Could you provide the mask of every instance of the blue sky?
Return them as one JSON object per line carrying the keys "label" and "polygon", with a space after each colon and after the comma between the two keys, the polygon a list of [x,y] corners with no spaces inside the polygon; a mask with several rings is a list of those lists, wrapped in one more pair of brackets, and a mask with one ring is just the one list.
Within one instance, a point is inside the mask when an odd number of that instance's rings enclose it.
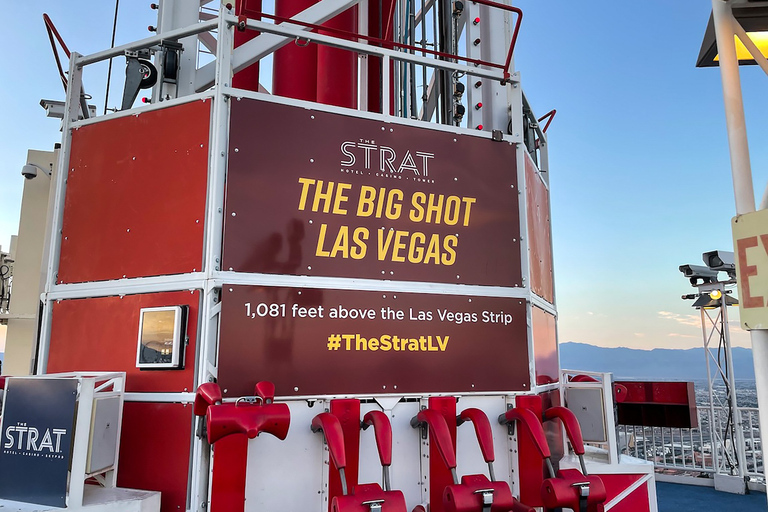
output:
{"label": "blue sky", "polygon": [[[559,113],[549,130],[553,228],[560,341],[576,341],[608,346],[687,348],[702,345],[697,313],[679,296],[692,290],[677,268],[682,263],[699,263],[702,251],[731,248],[730,222],[734,208],[719,70],[694,68],[711,7],[709,0],[648,1],[640,2],[549,0],[520,0],[516,3],[525,13],[515,59],[528,98],[539,116],[555,107]],[[0,93],[4,99],[4,119],[0,131],[0,245],[7,249],[11,235],[16,233],[23,180],[20,173],[28,149],[51,149],[59,139],[58,121],[45,118],[39,99],[64,99],[42,20],[42,12],[48,12],[71,49],[85,54],[109,47],[114,3],[101,0],[42,0],[25,7],[24,21],[6,25],[6,38],[19,50],[4,52],[0,69]],[[764,93],[768,79],[758,67],[741,68],[756,193],[759,199],[768,181],[768,145],[764,144],[768,111]],[[147,36],[146,26],[156,22],[148,2],[122,2],[117,37],[118,44]],[[104,66],[85,75],[85,84],[100,111],[104,106]],[[735,345],[748,346],[748,336],[736,327],[731,331]],[[110,107],[118,102],[121,93],[116,87],[111,93]],[[115,60],[114,73],[123,74],[123,59]]]}

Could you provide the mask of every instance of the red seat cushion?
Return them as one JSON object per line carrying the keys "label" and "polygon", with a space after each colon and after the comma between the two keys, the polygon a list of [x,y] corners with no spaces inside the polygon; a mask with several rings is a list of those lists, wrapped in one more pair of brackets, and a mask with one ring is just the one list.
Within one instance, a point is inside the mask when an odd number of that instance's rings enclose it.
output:
{"label": "red seat cushion", "polygon": [[544,480],[541,487],[541,497],[546,508],[558,508],[563,507],[578,511],[580,499],[580,488],[574,484],[582,482],[589,482],[589,488],[590,492],[587,501],[588,511],[593,512],[598,512],[602,510],[602,505],[606,499],[606,491],[602,480],[597,476],[585,476],[579,471],[575,469],[564,469],[557,472],[557,477]]}
{"label": "red seat cushion", "polygon": [[368,512],[371,507],[364,502],[376,500],[383,500],[381,512],[407,512],[404,494],[398,490],[384,491],[378,483],[356,485],[353,489],[352,494],[344,496],[337,496],[333,498],[331,506],[331,512]]}
{"label": "red seat cushion", "polygon": [[491,512],[508,512],[513,509],[515,502],[508,484],[500,481],[490,481],[484,474],[463,476],[460,484],[448,485],[443,494],[443,503],[445,512],[483,512],[483,497],[479,490],[493,489],[493,502],[491,508]]}

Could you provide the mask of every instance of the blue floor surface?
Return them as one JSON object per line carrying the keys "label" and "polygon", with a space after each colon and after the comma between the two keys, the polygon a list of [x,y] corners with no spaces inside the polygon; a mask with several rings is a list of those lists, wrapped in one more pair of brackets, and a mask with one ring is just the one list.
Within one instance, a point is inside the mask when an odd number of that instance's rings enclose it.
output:
{"label": "blue floor surface", "polygon": [[765,512],[768,508],[768,503],[766,499],[766,494],[752,491],[749,495],[737,495],[717,491],[713,488],[658,482],[656,486],[659,512],[699,512],[706,511],[751,512]]}

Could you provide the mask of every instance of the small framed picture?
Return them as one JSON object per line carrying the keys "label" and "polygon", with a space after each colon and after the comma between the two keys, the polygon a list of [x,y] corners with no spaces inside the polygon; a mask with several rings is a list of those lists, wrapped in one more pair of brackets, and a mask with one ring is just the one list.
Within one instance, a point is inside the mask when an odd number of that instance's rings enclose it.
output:
{"label": "small framed picture", "polygon": [[183,367],[183,354],[185,346],[186,326],[186,306],[160,307],[142,308],[140,312],[139,333],[138,340],[136,366],[143,369],[174,369]]}

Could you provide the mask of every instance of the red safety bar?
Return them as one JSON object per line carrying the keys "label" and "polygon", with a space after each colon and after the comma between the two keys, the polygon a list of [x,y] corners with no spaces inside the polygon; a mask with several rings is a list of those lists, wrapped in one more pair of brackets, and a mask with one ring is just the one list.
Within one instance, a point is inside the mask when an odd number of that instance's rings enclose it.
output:
{"label": "red safety bar", "polygon": [[567,436],[575,453],[580,456],[585,454],[582,434],[578,420],[572,411],[564,407],[558,406],[547,409],[544,413],[544,419],[549,420],[560,419],[566,431]]}
{"label": "red safety bar", "polygon": [[[509,69],[516,42],[519,32],[523,14],[521,9],[488,0],[472,0],[478,3],[516,13],[517,17],[510,46],[504,64],[485,61],[438,51],[388,40],[378,38],[371,36],[315,24],[262,12],[256,14],[260,17],[273,20],[277,23],[288,23],[312,29],[314,31],[319,29],[326,33],[333,33],[352,41],[365,40],[369,43],[386,48],[399,48],[436,56],[448,60],[460,60],[468,63],[500,69],[504,71],[502,83],[508,82],[511,75]],[[384,33],[388,33],[396,2],[392,2],[387,29]]]}
{"label": "red safety bar", "polygon": [[[498,421],[502,424],[517,422],[524,426],[534,443],[542,458],[549,461],[551,453],[540,421],[532,411],[518,407],[509,410],[505,413],[499,416]],[[553,470],[549,472],[553,475]]]}
{"label": "red safety bar", "polygon": [[392,449],[392,429],[388,417],[383,412],[374,410],[369,412],[364,416],[361,428],[366,431],[369,426],[374,426],[374,433],[379,456],[382,466],[387,467],[391,465]]}
{"label": "red safety bar", "polygon": [[[339,472],[343,474],[346,464],[346,460],[344,446],[344,437],[340,422],[336,416],[330,413],[325,412],[317,415],[313,418],[311,425],[311,430],[315,433],[322,432],[324,436],[334,465]],[[346,480],[342,475],[342,480],[343,493],[347,495],[346,484]]]}
{"label": "red safety bar", "polygon": [[415,417],[411,419],[411,426],[415,428],[425,425],[428,427],[431,441],[435,443],[442,459],[445,464],[452,472],[454,483],[458,483],[458,478],[455,471],[457,465],[454,451],[452,445],[451,435],[446,422],[442,415],[436,411],[429,409],[423,409]]}

